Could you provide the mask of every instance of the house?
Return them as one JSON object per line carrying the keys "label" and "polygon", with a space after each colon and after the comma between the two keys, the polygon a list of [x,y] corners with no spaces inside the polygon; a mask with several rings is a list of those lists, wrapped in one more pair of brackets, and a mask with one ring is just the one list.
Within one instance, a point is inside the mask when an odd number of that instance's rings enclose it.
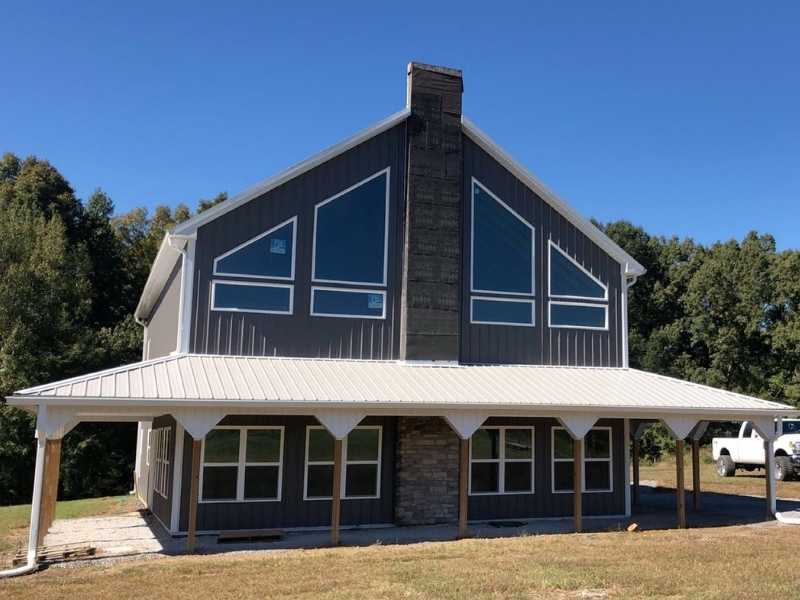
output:
{"label": "house", "polygon": [[[61,437],[80,420],[139,422],[136,490],[168,533],[187,536],[191,548],[197,532],[263,529],[330,528],[334,544],[342,527],[458,522],[463,535],[470,521],[572,517],[579,531],[584,516],[631,515],[630,448],[643,424],[661,420],[680,443],[697,440],[708,421],[751,420],[769,447],[780,419],[797,413],[785,405],[631,369],[627,360],[627,291],[645,271],[641,265],[540,182],[462,114],[462,73],[452,69],[413,63],[408,66],[407,107],[387,119],[176,227],[163,241],[135,314],[144,328],[143,362],[15,392],[7,401],[37,413],[38,444],[30,546],[34,547],[52,521]],[[678,522],[683,525],[683,458],[680,452]],[[774,512],[772,477],[767,483]]]}

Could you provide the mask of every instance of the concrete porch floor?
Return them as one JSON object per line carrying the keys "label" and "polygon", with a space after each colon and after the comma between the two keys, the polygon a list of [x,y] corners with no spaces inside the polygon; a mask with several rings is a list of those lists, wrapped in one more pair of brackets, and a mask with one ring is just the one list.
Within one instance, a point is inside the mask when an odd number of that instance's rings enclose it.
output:
{"label": "concrete porch floor", "polygon": [[[121,559],[125,557],[152,557],[176,555],[185,553],[185,537],[170,537],[153,517],[145,518],[137,512],[128,515],[55,521],[44,543],[49,546],[67,544],[91,545],[97,548],[97,559]],[[765,524],[765,498],[704,492],[701,497],[701,511],[691,511],[691,495],[687,493],[687,519],[690,527],[711,527],[742,524]],[[675,527],[675,495],[673,490],[641,485],[641,500],[632,517],[584,517],[584,531],[589,532],[623,531],[630,523],[637,523],[641,530],[671,529]],[[402,544],[454,540],[457,536],[457,526],[445,525],[343,529],[341,533],[342,546],[360,546],[379,544]],[[218,544],[215,535],[198,536],[197,552],[207,554],[247,550],[256,551],[322,547],[329,546],[330,536],[328,530],[288,532],[281,540],[269,542],[233,543]],[[521,520],[516,523],[470,523],[470,530],[476,538],[488,538],[565,533],[572,532],[572,518]],[[800,511],[800,500],[778,499],[778,512]]]}

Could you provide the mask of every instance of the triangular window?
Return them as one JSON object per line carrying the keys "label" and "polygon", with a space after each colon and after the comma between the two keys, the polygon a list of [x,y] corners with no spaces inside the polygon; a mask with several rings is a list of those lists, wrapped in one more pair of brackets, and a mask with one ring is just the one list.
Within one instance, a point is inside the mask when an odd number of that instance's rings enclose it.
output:
{"label": "triangular window", "polygon": [[214,275],[221,275],[290,280],[294,278],[294,252],[297,216],[286,221],[216,258],[214,262]]}
{"label": "triangular window", "polygon": [[550,296],[565,298],[596,299],[607,299],[607,287],[588,271],[554,244],[550,241],[550,251],[549,255],[550,269],[549,288]]}

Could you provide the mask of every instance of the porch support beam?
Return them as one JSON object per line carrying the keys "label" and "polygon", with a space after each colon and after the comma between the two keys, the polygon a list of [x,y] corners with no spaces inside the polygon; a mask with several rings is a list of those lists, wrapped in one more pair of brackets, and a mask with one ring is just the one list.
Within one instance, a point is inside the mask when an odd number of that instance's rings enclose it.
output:
{"label": "porch support beam", "polygon": [[633,474],[632,497],[632,502],[634,506],[638,506],[640,501],[640,439],[634,436],[632,442],[632,468]]}
{"label": "porch support beam", "polygon": [[445,415],[444,418],[459,438],[459,475],[458,524],[458,539],[469,537],[468,522],[469,444],[472,436],[487,419],[487,415],[475,414],[465,414],[458,413]]}
{"label": "porch support beam", "polygon": [[700,440],[707,430],[708,425],[708,421],[701,421],[695,426],[690,435],[692,451],[692,483],[693,487],[692,498],[693,503],[692,506],[693,511],[700,511],[700,505],[701,484],[700,475]]}
{"label": "porch support beam", "polygon": [[775,466],[774,445],[774,441],[770,439],[765,439],[763,443],[765,455],[766,515],[767,520],[771,520],[775,518],[775,513],[777,512],[776,493]]}
{"label": "porch support beam", "polygon": [[193,438],[192,447],[191,475],[190,482],[190,492],[188,522],[187,549],[188,554],[195,552],[196,543],[197,515],[199,492],[200,467],[201,461],[202,439]]}
{"label": "porch support beam", "polygon": [[332,493],[331,516],[331,544],[335,546],[340,544],[341,499],[342,470],[343,450],[343,443],[342,439],[335,438],[334,443],[334,461]]}
{"label": "porch support beam", "polygon": [[583,482],[583,448],[584,440],[581,438],[574,440],[573,446],[574,450],[574,458],[573,462],[574,466],[573,475],[573,508],[574,526],[575,532],[582,532],[582,504]]}
{"label": "porch support beam", "polygon": [[683,438],[676,440],[676,491],[677,513],[677,527],[682,529],[686,528],[685,493],[684,470],[684,457],[685,443]]}
{"label": "porch support beam", "polygon": [[42,491],[42,496],[37,539],[37,547],[41,546],[55,518],[61,453],[61,439],[47,439],[45,445],[44,477]]}

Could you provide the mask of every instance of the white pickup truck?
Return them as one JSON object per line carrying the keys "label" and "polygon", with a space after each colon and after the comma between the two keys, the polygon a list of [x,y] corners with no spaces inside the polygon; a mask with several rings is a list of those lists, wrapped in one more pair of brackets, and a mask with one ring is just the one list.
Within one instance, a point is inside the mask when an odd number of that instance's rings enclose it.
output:
{"label": "white pickup truck", "polygon": [[[712,443],[712,454],[720,476],[727,477],[735,475],[736,468],[751,471],[757,468],[763,468],[765,464],[765,456],[764,441],[750,422],[744,422],[740,428],[738,438],[713,438]],[[800,419],[788,419],[783,421],[782,435],[774,442],[775,468],[775,479],[784,480],[800,474]]]}

